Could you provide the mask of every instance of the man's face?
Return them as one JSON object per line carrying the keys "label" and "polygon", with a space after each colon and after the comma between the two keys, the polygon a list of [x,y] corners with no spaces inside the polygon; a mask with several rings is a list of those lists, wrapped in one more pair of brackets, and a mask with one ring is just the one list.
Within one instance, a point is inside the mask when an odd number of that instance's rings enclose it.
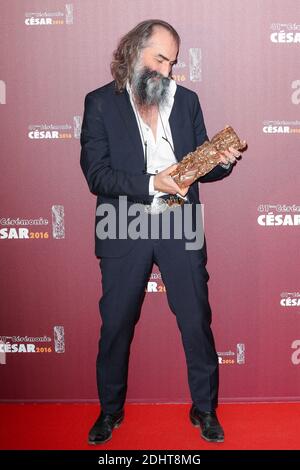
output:
{"label": "man's face", "polygon": [[132,86],[136,97],[140,105],[158,105],[163,103],[167,95],[170,82],[170,78],[172,70],[172,66],[176,63],[178,51],[178,47],[176,42],[172,35],[164,28],[156,27],[146,47],[141,52],[139,59],[135,65],[132,80]]}

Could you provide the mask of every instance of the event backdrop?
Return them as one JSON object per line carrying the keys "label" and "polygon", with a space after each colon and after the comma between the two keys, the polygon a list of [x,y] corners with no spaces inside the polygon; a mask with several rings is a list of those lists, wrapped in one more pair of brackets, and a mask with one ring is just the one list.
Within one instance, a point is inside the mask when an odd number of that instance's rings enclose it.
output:
{"label": "event backdrop", "polygon": [[[110,60],[119,38],[141,20],[160,17],[175,26],[182,38],[179,60],[173,71],[177,83],[198,92],[210,137],[230,123],[248,143],[248,149],[229,177],[218,182],[201,185],[207,241],[210,300],[213,311],[213,327],[220,364],[220,401],[296,400],[300,398],[300,297],[299,252],[300,203],[299,195],[300,81],[300,0],[76,0],[4,0],[0,1],[1,38],[0,101],[1,131],[0,240],[1,257],[0,396],[2,400],[33,401],[96,401],[95,362],[100,321],[98,306],[101,289],[98,261],[94,254],[94,225],[95,197],[90,194],[79,165],[80,145],[79,140],[85,94],[110,81]],[[190,400],[187,384],[185,361],[175,318],[168,308],[165,291],[158,268],[154,266],[131,352],[128,399],[137,402],[186,402]]]}

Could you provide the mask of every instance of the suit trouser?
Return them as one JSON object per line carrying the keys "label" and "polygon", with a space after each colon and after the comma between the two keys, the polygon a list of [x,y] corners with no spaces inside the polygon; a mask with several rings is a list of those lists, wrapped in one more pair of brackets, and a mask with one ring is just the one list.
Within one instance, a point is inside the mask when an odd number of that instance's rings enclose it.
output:
{"label": "suit trouser", "polygon": [[116,258],[102,257],[100,261],[103,294],[100,300],[99,305],[102,322],[97,361],[97,382],[100,401],[102,410],[107,413],[114,413],[123,408],[126,398],[129,354],[135,326],[139,318],[146,287],[154,262],[158,265],[166,288],[169,306],[175,315],[180,330],[186,358],[189,385],[192,401],[201,411],[211,411],[217,407],[218,387],[218,361],[211,329],[211,311],[208,299],[207,281],[209,277],[206,268],[206,251],[205,246],[200,250],[186,250],[184,239],[158,240],[145,240],[139,239],[134,242],[134,248],[124,256]]}

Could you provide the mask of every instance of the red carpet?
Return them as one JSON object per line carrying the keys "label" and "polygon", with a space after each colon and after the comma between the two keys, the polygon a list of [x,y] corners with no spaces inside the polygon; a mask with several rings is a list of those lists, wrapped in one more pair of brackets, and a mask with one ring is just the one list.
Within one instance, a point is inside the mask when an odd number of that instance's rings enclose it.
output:
{"label": "red carpet", "polygon": [[130,404],[126,406],[125,419],[120,428],[114,431],[112,440],[101,446],[87,446],[86,441],[88,431],[97,416],[99,406],[92,404],[0,404],[1,423],[0,436],[0,449],[58,449],[127,450],[140,449],[163,450],[180,449],[185,450],[220,449],[225,450],[229,449],[236,450],[300,449],[300,403],[276,403],[274,404],[224,404],[219,406],[218,415],[225,431],[225,442],[221,444],[210,444],[200,438],[199,429],[192,426],[188,418],[189,405],[152,405]]}

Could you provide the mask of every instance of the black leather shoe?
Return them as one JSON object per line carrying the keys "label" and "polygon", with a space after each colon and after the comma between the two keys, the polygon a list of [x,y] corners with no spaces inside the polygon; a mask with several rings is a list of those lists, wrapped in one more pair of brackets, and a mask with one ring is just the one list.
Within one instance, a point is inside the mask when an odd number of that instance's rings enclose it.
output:
{"label": "black leather shoe", "polygon": [[201,437],[209,442],[224,442],[224,432],[219,422],[215,411],[209,412],[199,411],[193,404],[190,411],[190,419],[193,425],[201,428]]}
{"label": "black leather shoe", "polygon": [[120,413],[112,414],[101,413],[99,417],[94,424],[89,433],[88,438],[88,443],[93,445],[102,444],[106,442],[111,439],[113,430],[119,427],[124,418],[124,412],[123,409]]}

